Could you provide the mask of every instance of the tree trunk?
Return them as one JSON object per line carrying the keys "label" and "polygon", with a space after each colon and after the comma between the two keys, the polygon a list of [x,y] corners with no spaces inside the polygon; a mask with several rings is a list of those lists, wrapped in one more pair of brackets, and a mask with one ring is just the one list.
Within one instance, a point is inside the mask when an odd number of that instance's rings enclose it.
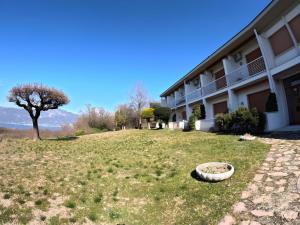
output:
{"label": "tree trunk", "polygon": [[142,119],[140,115],[139,118],[139,129],[142,129]]}
{"label": "tree trunk", "polygon": [[38,121],[38,119],[34,118],[32,118],[33,125],[33,129],[34,135],[33,133],[33,138],[35,141],[40,140],[41,140],[39,132]]}

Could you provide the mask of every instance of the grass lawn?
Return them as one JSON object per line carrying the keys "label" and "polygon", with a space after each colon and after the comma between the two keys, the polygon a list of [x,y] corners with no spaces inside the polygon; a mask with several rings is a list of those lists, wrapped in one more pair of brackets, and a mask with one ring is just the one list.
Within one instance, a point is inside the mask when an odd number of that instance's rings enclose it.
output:
{"label": "grass lawn", "polygon": [[[253,177],[256,170],[259,166],[267,153],[269,146],[256,141],[252,142],[240,142],[236,136],[220,135],[199,132],[159,131],[143,131],[134,130],[130,131],[111,132],[84,136],[73,140],[46,140],[39,142],[23,139],[5,139],[0,142],[0,224],[16,222],[25,224],[30,222],[36,224],[44,223],[49,224],[80,223],[113,224],[215,224],[229,211],[231,207],[239,198],[242,191]],[[207,183],[198,181],[190,176],[197,164],[209,161],[223,161],[231,163],[235,166],[236,172],[232,178],[226,181],[218,183]]]}

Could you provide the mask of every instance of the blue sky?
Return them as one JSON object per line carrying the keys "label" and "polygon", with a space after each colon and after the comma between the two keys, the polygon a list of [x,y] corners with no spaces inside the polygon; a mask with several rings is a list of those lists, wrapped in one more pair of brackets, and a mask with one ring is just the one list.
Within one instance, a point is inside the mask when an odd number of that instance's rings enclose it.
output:
{"label": "blue sky", "polygon": [[104,107],[113,111],[116,105],[127,101],[129,93],[136,82],[142,82],[152,99],[159,99],[159,94],[190,70],[244,27],[268,4],[271,0],[255,0],[251,1],[223,0],[108,0],[0,0],[0,106],[14,106],[6,100],[9,89],[14,85],[31,82],[40,83],[63,90],[70,97],[71,103],[63,108],[73,112],[78,112],[84,108],[86,104]]}

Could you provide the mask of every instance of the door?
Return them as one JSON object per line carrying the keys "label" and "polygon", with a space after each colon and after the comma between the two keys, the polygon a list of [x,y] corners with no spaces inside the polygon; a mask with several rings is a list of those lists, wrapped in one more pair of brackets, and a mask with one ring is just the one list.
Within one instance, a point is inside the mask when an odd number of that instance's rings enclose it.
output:
{"label": "door", "polygon": [[214,116],[218,114],[225,113],[227,113],[228,112],[227,101],[222,102],[213,104],[213,106]]}
{"label": "door", "polygon": [[299,74],[292,77],[285,80],[284,79],[284,84],[286,95],[286,96],[288,107],[289,114],[290,124],[300,124],[300,74]]}
{"label": "door", "polygon": [[182,111],[182,115],[181,113],[182,117],[182,120],[187,120],[187,116],[186,111]]}
{"label": "door", "polygon": [[269,88],[268,90],[266,90],[258,92],[251,94],[248,95],[248,101],[249,107],[250,109],[255,108],[257,109],[257,111],[262,113],[266,111],[266,105],[270,92]]}
{"label": "door", "polygon": [[224,69],[223,69],[219,70],[219,71],[215,73],[216,86],[217,90],[223,88],[227,86],[226,80],[225,73]]}

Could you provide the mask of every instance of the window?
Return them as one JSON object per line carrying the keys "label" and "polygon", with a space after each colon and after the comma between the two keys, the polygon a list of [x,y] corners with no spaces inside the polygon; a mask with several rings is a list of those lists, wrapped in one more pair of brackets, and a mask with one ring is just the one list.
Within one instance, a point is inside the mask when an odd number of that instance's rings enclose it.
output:
{"label": "window", "polygon": [[295,37],[297,42],[300,43],[300,14],[298,15],[289,22],[289,25]]}
{"label": "window", "polygon": [[228,112],[227,101],[223,101],[225,102],[221,102],[219,103],[213,104],[213,108],[214,114],[215,115],[222,113],[226,113]]}
{"label": "window", "polygon": [[269,88],[268,90],[266,90],[258,92],[251,94],[248,95],[248,99],[249,107],[250,109],[255,108],[257,109],[257,111],[262,113],[266,111],[266,107],[265,109],[266,103],[267,102],[270,92]]}
{"label": "window", "polygon": [[285,26],[281,28],[271,36],[269,38],[270,43],[272,47],[275,56],[276,56],[282,53],[292,47],[293,47],[293,42],[286,27]]}

